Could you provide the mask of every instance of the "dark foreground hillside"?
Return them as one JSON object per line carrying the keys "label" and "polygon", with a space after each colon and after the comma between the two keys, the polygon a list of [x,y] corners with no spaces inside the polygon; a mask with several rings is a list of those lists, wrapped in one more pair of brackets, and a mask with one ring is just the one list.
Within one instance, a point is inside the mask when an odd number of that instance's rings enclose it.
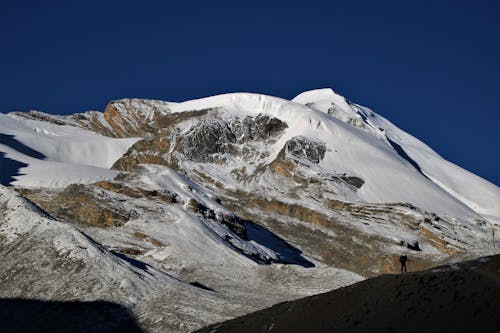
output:
{"label": "dark foreground hillside", "polygon": [[500,325],[500,256],[496,255],[462,263],[439,267],[430,270],[399,275],[385,275],[363,281],[353,285],[330,292],[276,305],[269,308],[219,324],[211,325],[198,332],[427,332],[496,332]]}
{"label": "dark foreground hillside", "polygon": [[77,301],[64,302],[21,299],[0,299],[0,332],[39,333],[51,332],[52,333],[81,333],[85,332],[102,333],[139,333],[143,332],[135,320],[132,314],[124,307],[118,304],[104,301],[83,302]]}

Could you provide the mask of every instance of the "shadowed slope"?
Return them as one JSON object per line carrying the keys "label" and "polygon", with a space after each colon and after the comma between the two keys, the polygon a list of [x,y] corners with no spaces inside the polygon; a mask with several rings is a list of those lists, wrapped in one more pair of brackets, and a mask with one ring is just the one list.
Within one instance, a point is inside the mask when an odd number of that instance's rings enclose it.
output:
{"label": "shadowed slope", "polygon": [[[7,157],[4,152],[0,152],[0,184],[7,186],[16,179],[13,177],[21,175],[18,171],[24,167],[28,166],[28,164],[17,161]],[[43,159],[46,157],[37,151],[30,148],[14,138],[14,136],[0,133],[0,145],[4,145],[13,149],[27,156],[39,159]]]}
{"label": "shadowed slope", "polygon": [[16,161],[7,157],[5,153],[0,152],[0,185],[8,186],[12,181],[15,181],[15,176],[21,175],[20,170],[22,168],[28,166],[28,164]]}
{"label": "shadowed slope", "polygon": [[29,147],[18,140],[12,135],[2,134],[0,132],[0,143],[9,147],[27,156],[38,159],[45,159],[46,157],[45,155]]}
{"label": "shadowed slope", "polygon": [[302,255],[302,251],[292,245],[269,230],[253,222],[246,220],[245,224],[249,239],[274,251],[282,258],[283,263],[299,265],[307,268],[311,267],[315,267],[314,263],[308,260]]}
{"label": "shadowed slope", "polygon": [[133,316],[127,309],[118,304],[104,301],[82,302],[73,301],[69,302],[46,301],[26,299],[0,299],[0,331],[5,332],[27,332],[31,333],[38,332],[121,332],[139,333],[143,331],[138,325]]}
{"label": "shadowed slope", "polygon": [[304,298],[296,301],[282,303],[267,309],[203,329],[198,332],[261,332],[269,330],[273,332],[389,332],[406,331],[411,332],[474,331],[483,332],[494,331],[500,326],[500,320],[496,312],[500,304],[500,256],[492,256],[473,261],[436,268],[431,270],[401,275],[384,275],[327,293]]}

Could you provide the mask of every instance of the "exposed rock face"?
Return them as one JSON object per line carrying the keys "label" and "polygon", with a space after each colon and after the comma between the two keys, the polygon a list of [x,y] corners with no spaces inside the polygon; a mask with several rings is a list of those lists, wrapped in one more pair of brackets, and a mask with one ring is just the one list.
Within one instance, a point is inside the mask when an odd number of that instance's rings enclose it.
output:
{"label": "exposed rock face", "polygon": [[276,158],[270,165],[271,170],[285,177],[294,177],[295,175],[295,171],[297,167],[297,162],[291,159],[288,159],[285,152],[285,149],[282,149]]}
{"label": "exposed rock face", "polygon": [[83,113],[78,115],[85,116],[92,116],[93,118],[86,122],[90,128],[96,130],[102,134],[117,137],[141,137],[151,139],[157,135],[162,133],[162,129],[171,129],[177,124],[189,119],[203,116],[211,113],[215,113],[217,109],[208,109],[189,111],[177,113],[170,112],[169,103],[161,101],[138,99],[123,99],[110,102],[106,107],[104,113],[100,114],[101,117],[96,117],[92,114]]}
{"label": "exposed rock face", "polygon": [[303,136],[294,137],[285,144],[285,151],[289,154],[296,158],[306,160],[316,164],[320,162],[321,159],[323,159],[326,151],[326,146],[322,143],[313,141]]}
{"label": "exposed rock face", "polygon": [[211,119],[204,119],[194,126],[185,134],[178,139],[179,145],[174,148],[178,153],[182,154],[189,160],[197,162],[218,163],[223,163],[224,159],[222,155],[227,153],[237,155],[240,151],[246,153],[236,146],[246,143],[258,141],[268,141],[280,135],[287,127],[285,123],[276,118],[272,118],[266,115],[259,114],[255,118],[248,116],[242,119],[235,118],[228,122],[219,118]]}
{"label": "exposed rock face", "polygon": [[226,122],[220,119],[207,119],[192,127],[186,134],[181,136],[179,140],[179,145],[176,150],[183,153],[187,159],[197,162],[216,162],[221,158],[218,154],[230,153],[232,150],[232,145],[237,141],[235,136]]}
{"label": "exposed rock face", "polygon": [[[158,122],[159,124],[171,126],[167,128],[162,128],[159,134],[151,138],[142,140],[133,145],[125,155],[114,164],[113,168],[121,170],[133,170],[138,164],[162,164],[177,169],[178,163],[184,160],[203,163],[211,163],[222,164],[227,162],[227,157],[233,156],[246,158],[258,156],[261,152],[252,148],[251,144],[257,142],[264,142],[270,144],[287,128],[286,124],[278,119],[260,114],[255,117],[246,116],[243,120],[234,117],[229,121],[216,116],[217,109],[210,109],[177,114],[174,120],[173,114],[163,115]],[[176,129],[175,125],[193,117],[199,117],[193,124],[189,125],[188,129],[183,131]],[[211,113],[210,118],[204,116]]]}
{"label": "exposed rock face", "polygon": [[168,103],[159,101],[153,101],[137,99],[124,99],[110,102],[106,107],[104,113],[104,117],[107,122],[114,130],[115,135],[118,137],[138,137],[151,136],[157,129],[154,122],[162,115],[166,114],[168,111]]}
{"label": "exposed rock face", "polygon": [[74,115],[76,116],[83,117],[93,116],[91,119],[86,121],[88,127],[105,135],[117,137],[141,137],[149,139],[153,139],[156,135],[163,133],[163,129],[169,130],[173,128],[178,124],[189,119],[201,117],[210,114],[215,114],[218,109],[207,109],[188,111],[176,113],[170,112],[170,103],[156,100],[134,99],[120,99],[122,100],[112,101],[107,105],[101,118],[87,113]]}
{"label": "exposed rock face", "polygon": [[[316,166],[324,157],[326,150],[326,146],[320,142],[310,140],[304,137],[295,137],[285,143],[284,147],[273,161],[269,165],[270,170],[282,176],[292,178],[295,182],[304,186],[313,183],[331,181],[340,184],[348,184],[354,191],[362,187],[364,180],[358,177],[353,176],[349,176],[344,173],[331,173]],[[315,173],[309,172],[313,169],[317,169]],[[316,176],[320,174],[319,178]]]}
{"label": "exposed rock face", "polygon": [[364,180],[358,177],[353,176],[349,176],[341,175],[343,176],[339,176],[339,178],[350,185],[351,185],[358,189],[362,187],[365,182],[364,181]]}
{"label": "exposed rock face", "polygon": [[237,118],[232,120],[230,124],[230,127],[238,142],[241,143],[252,141],[265,140],[279,136],[288,126],[280,120],[276,118],[272,118],[266,115],[260,114],[255,117],[255,118],[248,116],[242,119]]}
{"label": "exposed rock face", "polygon": [[116,181],[100,181],[93,184],[93,185],[104,189],[110,191],[122,194],[129,197],[134,198],[139,198],[158,199],[164,202],[169,203],[177,203],[179,199],[178,198],[177,194],[166,190],[149,190],[141,188],[133,187],[128,186],[120,182]]}
{"label": "exposed rock face", "polygon": [[167,154],[171,151],[171,147],[169,138],[163,135],[159,135],[149,139],[143,139],[131,146],[127,153],[114,163],[113,168],[119,170],[130,171],[136,169],[139,164],[158,164],[170,166],[171,164]]}
{"label": "exposed rock face", "polygon": [[89,111],[66,116],[55,115],[33,110],[28,112],[14,112],[15,115],[24,118],[52,123],[53,124],[79,127],[99,133],[106,136],[117,137],[117,135],[111,126],[107,122],[102,112],[93,111]]}
{"label": "exposed rock face", "polygon": [[117,131],[106,121],[106,117],[102,112],[92,111],[82,113],[78,113],[71,116],[71,120],[75,122],[79,126],[84,128],[101,134],[106,136],[115,137],[120,137]]}
{"label": "exposed rock face", "polygon": [[[287,127],[284,122],[261,114],[255,117],[235,118],[229,119],[217,116],[217,110],[211,110],[212,114],[190,119],[188,123],[181,121],[171,127],[162,129],[162,133],[136,143],[113,167],[123,170],[134,170],[141,164],[162,164],[184,172],[214,186],[214,190],[241,216],[264,224],[279,234],[294,238],[299,234],[309,234],[296,242],[322,258],[326,263],[372,276],[381,272],[395,272],[399,269],[396,255],[386,249],[399,246],[401,252],[412,251],[413,268],[425,268],[440,263],[442,259],[419,254],[420,249],[431,246],[448,255],[458,255],[466,248],[447,233],[442,233],[424,222],[433,219],[430,215],[403,204],[393,205],[376,205],[354,204],[337,200],[321,198],[324,191],[355,191],[363,186],[364,180],[358,177],[341,173],[330,173],[321,169],[320,164],[327,151],[326,144],[301,136],[294,137],[286,142],[278,156],[268,165],[258,164],[265,155],[258,155],[255,151],[262,152],[262,148],[254,145],[261,143],[274,144]],[[311,208],[285,200],[262,200],[257,194],[240,192],[238,201],[233,201],[234,193],[214,175],[195,167],[191,171],[185,162],[221,165],[230,165],[235,157],[247,160],[255,160],[258,167],[250,173],[243,168],[233,174],[238,181],[247,181],[252,178],[259,179],[268,170],[285,179],[292,179],[298,189],[288,192],[300,199],[318,192],[316,200],[323,203],[323,209]],[[240,217],[217,216],[212,210],[196,200],[189,200],[186,205],[193,212],[208,219],[216,220],[244,239],[248,236]],[[408,235],[416,233],[420,236],[400,239],[378,234],[370,229],[378,224],[382,224],[389,230],[400,228],[408,230]],[[322,231],[316,236],[313,232],[303,233],[308,226],[295,226],[286,228],[282,225],[284,217],[319,227]],[[323,238],[330,239],[331,246],[325,248]],[[334,184],[331,189],[325,184]],[[352,261],[352,256],[358,260]]]}

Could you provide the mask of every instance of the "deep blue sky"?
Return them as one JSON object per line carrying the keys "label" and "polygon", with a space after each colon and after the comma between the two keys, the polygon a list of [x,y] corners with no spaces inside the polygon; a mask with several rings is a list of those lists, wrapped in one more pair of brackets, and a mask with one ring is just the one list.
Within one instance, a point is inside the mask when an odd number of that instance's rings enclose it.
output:
{"label": "deep blue sky", "polygon": [[51,113],[66,114],[92,109],[101,111],[109,100],[125,97],[139,97],[178,101],[227,92],[250,91],[291,98],[301,91],[322,87],[331,87],[351,100],[370,107],[428,144],[447,159],[499,185],[500,177],[500,1],[265,1],[46,1],[2,1],[0,5],[0,112],[35,109]]}

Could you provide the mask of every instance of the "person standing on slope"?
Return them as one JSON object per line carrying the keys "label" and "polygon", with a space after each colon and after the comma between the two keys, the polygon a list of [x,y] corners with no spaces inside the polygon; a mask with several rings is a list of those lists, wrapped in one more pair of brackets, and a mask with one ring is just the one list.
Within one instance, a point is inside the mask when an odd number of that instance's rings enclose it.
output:
{"label": "person standing on slope", "polygon": [[406,263],[408,261],[410,261],[406,255],[401,255],[399,259],[399,260],[401,264],[401,273],[405,272],[406,274],[407,270]]}

